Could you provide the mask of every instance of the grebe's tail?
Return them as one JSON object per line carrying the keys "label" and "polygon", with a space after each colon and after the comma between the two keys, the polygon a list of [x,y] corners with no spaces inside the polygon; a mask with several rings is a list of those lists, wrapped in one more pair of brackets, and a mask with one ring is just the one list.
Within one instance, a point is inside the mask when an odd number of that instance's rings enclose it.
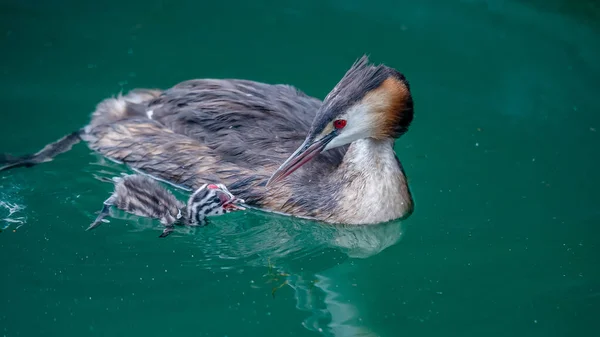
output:
{"label": "grebe's tail", "polygon": [[89,132],[99,125],[110,125],[124,119],[135,117],[146,117],[147,115],[145,108],[147,103],[153,99],[160,96],[161,91],[157,89],[135,89],[124,95],[120,94],[116,97],[107,98],[100,102],[92,114],[92,118],[90,122],[86,127],[71,133],[54,142],[47,145],[37,153],[18,156],[14,156],[4,153],[0,153],[0,171],[6,170],[19,167],[31,167],[41,163],[50,161],[59,154],[69,151],[73,146],[82,140],[87,141],[94,138]]}
{"label": "grebe's tail", "polygon": [[54,142],[47,145],[35,154],[30,154],[19,156],[14,156],[4,153],[0,153],[0,171],[8,170],[13,168],[22,167],[31,167],[41,163],[48,162],[58,155],[65,152],[69,151],[73,146],[81,141],[80,135],[84,130],[78,130],[67,135]]}

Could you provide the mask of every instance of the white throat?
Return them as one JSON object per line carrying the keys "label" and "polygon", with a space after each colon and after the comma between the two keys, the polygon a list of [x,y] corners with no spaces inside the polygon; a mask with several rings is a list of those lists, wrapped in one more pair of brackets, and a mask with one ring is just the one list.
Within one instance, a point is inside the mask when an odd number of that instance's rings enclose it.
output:
{"label": "white throat", "polygon": [[348,218],[360,224],[375,224],[404,217],[413,211],[413,200],[404,174],[396,158],[393,148],[394,139],[378,140],[367,138],[354,141],[349,147],[339,171],[343,176],[343,180],[347,184],[342,188],[340,202],[340,210],[335,216],[339,222],[346,222]]}

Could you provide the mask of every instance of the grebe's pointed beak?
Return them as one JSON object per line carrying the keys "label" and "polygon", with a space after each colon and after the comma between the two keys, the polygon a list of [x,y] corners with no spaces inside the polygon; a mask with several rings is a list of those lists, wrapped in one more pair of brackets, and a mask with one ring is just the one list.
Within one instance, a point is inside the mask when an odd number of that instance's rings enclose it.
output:
{"label": "grebe's pointed beak", "polygon": [[275,171],[265,186],[267,186],[274,184],[282,180],[315,157],[323,151],[329,142],[337,135],[337,131],[333,131],[317,140],[312,137],[308,137],[298,149]]}

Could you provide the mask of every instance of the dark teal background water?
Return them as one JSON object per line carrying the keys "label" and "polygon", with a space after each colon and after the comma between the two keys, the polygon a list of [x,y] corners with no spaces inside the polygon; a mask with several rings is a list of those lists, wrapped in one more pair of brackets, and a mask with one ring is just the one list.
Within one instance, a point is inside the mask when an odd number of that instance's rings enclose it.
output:
{"label": "dark teal background water", "polygon": [[[273,83],[289,83],[322,99],[362,53],[403,72],[411,82],[417,114],[411,131],[397,142],[396,150],[408,173],[417,206],[413,216],[402,223],[363,229],[339,229],[253,211],[220,217],[209,228],[158,240],[159,223],[134,218],[113,220],[92,232],[84,232],[113,187],[96,179],[126,172],[127,168],[104,161],[81,144],[49,164],[0,173],[0,219],[4,219],[0,242],[2,274],[0,293],[0,336],[573,336],[597,336],[600,307],[600,221],[598,163],[600,140],[599,90],[600,68],[600,9],[595,1],[339,1],[104,1],[100,2],[3,0],[0,5],[0,152],[28,153],[87,123],[95,105],[105,97],[137,87],[167,88],[185,79],[210,77],[243,78]],[[287,274],[276,280],[267,274]],[[286,279],[288,284],[271,294]]]}

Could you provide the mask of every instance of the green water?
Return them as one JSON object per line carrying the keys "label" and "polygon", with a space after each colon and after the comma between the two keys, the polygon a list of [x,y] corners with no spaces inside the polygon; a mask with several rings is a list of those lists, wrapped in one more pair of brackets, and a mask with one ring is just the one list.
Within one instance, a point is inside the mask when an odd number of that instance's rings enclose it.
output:
{"label": "green water", "polygon": [[73,150],[42,166],[0,173],[0,220],[0,263],[3,269],[0,291],[0,336],[589,336],[597,336],[600,307],[600,223],[598,157],[600,142],[599,88],[600,70],[600,7],[593,1],[374,1],[159,1],[29,1],[5,0],[0,3],[0,152],[28,153],[87,123],[96,103],[106,97],[136,87],[166,88],[186,79],[210,77],[243,78],[267,82],[293,84],[309,94],[323,99],[353,61],[364,53],[403,72],[411,82],[417,115],[410,131],[395,147],[406,169],[416,202],[415,214],[404,222],[370,228],[343,230],[254,211],[215,218],[211,227],[158,240],[159,223],[131,217],[114,219],[92,232],[84,232],[113,186],[98,179],[126,172],[126,168],[106,161],[79,143]]}

